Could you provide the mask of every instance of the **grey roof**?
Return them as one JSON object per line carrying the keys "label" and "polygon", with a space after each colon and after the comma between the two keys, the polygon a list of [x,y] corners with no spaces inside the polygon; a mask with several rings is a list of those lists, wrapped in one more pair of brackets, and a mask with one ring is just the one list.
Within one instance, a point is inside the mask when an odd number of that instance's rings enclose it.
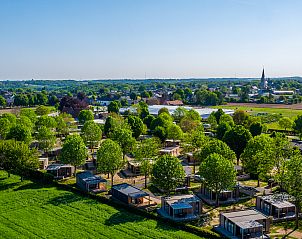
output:
{"label": "grey roof", "polygon": [[[250,228],[259,227],[259,225],[254,221],[260,220],[264,220],[268,218],[263,214],[255,210],[249,209],[251,210],[246,210],[230,212],[222,213],[221,214],[237,225],[242,228]],[[254,227],[251,226],[254,224]]]}
{"label": "grey roof", "polygon": [[256,221],[250,220],[252,221],[236,222],[236,223],[239,227],[244,229],[255,228],[262,227],[264,226],[260,223]]}
{"label": "grey roof", "polygon": [[79,173],[78,172],[77,177],[82,180],[88,184],[94,184],[102,182],[106,182],[108,181],[98,176],[92,174],[91,172],[86,171],[84,172]]}
{"label": "grey roof", "polygon": [[126,183],[122,183],[122,184],[113,185],[112,188],[118,191],[123,194],[127,195],[133,198],[138,198],[148,196],[150,195],[146,192],[135,187],[131,185]]}
{"label": "grey roof", "polygon": [[68,167],[73,167],[71,165],[57,164],[51,164],[47,166],[46,170],[57,170],[61,168]]}
{"label": "grey roof", "polygon": [[286,194],[273,194],[275,195],[259,196],[263,201],[267,202],[276,207],[280,209],[284,208],[295,207],[295,205],[287,200],[293,199],[292,198],[292,197]]}

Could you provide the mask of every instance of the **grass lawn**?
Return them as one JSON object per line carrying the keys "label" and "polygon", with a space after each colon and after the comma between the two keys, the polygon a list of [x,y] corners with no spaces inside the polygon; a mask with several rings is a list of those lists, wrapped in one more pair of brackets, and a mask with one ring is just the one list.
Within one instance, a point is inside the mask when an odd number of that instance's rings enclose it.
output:
{"label": "grass lawn", "polygon": [[19,177],[12,175],[9,179],[4,171],[0,171],[0,237],[3,238],[91,238],[117,238],[121,239],[132,238],[191,238],[201,238],[187,232],[176,229],[158,221],[146,219],[142,217],[125,210],[119,210],[113,207],[79,195],[74,193],[62,190],[53,186],[45,186],[26,180],[21,183]]}
{"label": "grass lawn", "polygon": [[221,106],[215,106],[211,108],[215,108],[232,109],[237,109],[247,111],[251,113],[251,114],[264,113],[276,114],[280,114],[283,116],[293,118],[297,116],[302,114],[302,110],[295,109],[277,108],[269,108],[261,107],[243,106],[231,106],[223,105]]}

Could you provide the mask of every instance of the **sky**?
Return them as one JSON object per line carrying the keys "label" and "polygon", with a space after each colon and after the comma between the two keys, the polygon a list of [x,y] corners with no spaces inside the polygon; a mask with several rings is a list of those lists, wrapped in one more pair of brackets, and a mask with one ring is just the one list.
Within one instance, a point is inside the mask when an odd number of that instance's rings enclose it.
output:
{"label": "sky", "polygon": [[236,77],[260,77],[263,66],[268,77],[291,76],[302,76],[302,0],[297,0],[0,0],[0,79],[106,79],[181,78]]}

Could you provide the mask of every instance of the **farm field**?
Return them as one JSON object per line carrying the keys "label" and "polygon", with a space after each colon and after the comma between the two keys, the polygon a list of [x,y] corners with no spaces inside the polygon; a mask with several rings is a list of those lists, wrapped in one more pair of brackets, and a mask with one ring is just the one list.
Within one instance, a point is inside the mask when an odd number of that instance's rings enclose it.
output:
{"label": "farm field", "polygon": [[298,115],[302,114],[302,104],[287,105],[277,104],[266,104],[246,103],[229,103],[229,104],[221,106],[214,106],[213,108],[235,109],[243,110],[247,111],[252,114],[255,113],[261,113],[280,114],[283,116],[293,118],[297,116]]}
{"label": "farm field", "polygon": [[21,182],[19,177],[12,175],[9,179],[4,171],[0,171],[0,237],[3,238],[124,238],[180,238],[193,239],[201,237],[179,230],[154,220],[146,219],[141,216],[117,209],[113,207],[79,195],[51,186],[46,187],[28,180]]}

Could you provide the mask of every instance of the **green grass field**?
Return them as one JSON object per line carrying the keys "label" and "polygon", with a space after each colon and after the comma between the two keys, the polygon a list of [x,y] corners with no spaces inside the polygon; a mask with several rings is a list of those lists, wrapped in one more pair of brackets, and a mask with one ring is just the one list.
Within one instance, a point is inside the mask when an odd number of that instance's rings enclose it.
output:
{"label": "green grass field", "polygon": [[20,182],[19,177],[12,175],[9,179],[4,171],[0,171],[0,238],[83,238],[117,238],[121,239],[132,238],[191,238],[200,238],[195,235],[177,229],[160,222],[154,220],[150,220],[123,210],[119,210],[107,205],[71,192],[65,191],[52,186],[44,187],[42,185],[28,181]]}
{"label": "green grass field", "polygon": [[293,109],[281,108],[270,108],[260,107],[242,106],[227,106],[222,105],[224,106],[215,106],[211,108],[215,108],[232,109],[237,109],[247,111],[251,113],[252,114],[263,113],[276,114],[280,114],[285,117],[295,118],[297,115],[301,115],[302,114],[302,110]]}

